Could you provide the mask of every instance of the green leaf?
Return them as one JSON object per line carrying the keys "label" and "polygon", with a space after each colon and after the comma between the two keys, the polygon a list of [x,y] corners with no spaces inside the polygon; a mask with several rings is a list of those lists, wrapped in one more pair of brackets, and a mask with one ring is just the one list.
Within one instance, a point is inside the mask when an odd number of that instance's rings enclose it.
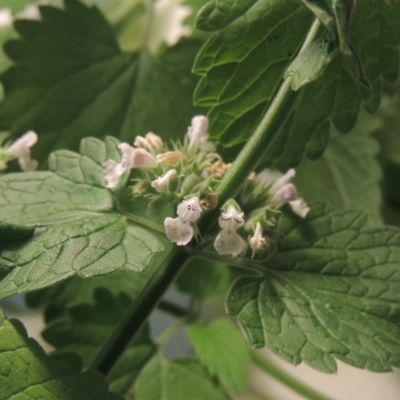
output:
{"label": "green leaf", "polygon": [[17,293],[40,289],[76,275],[86,278],[91,276],[107,274],[119,270],[135,271],[140,272],[151,266],[155,254],[163,249],[162,243],[154,236],[143,229],[127,223],[126,219],[112,211],[113,203],[110,191],[105,188],[105,180],[103,176],[102,162],[110,157],[120,161],[115,146],[116,139],[108,138],[104,143],[95,138],[88,138],[81,142],[81,155],[68,151],[57,151],[51,155],[49,163],[51,171],[10,174],[3,176],[0,180],[0,217],[6,224],[17,224],[27,226],[39,226],[30,240],[7,241],[3,244],[0,255],[0,266],[10,271],[0,282],[0,299]]}
{"label": "green leaf", "polygon": [[245,389],[248,372],[249,355],[248,349],[241,335],[235,327],[226,319],[219,319],[214,321],[207,326],[203,326],[198,323],[189,325],[187,329],[188,337],[194,348],[197,355],[202,363],[208,370],[211,376],[216,376],[224,387],[237,393],[241,393]]}
{"label": "green leaf", "polygon": [[154,254],[162,249],[160,242],[151,234],[140,228],[129,225],[120,217],[115,214],[105,214],[52,226],[44,230],[37,230],[30,242],[12,244],[2,251],[0,259],[0,267],[12,268],[8,275],[0,282],[0,298],[8,297],[16,293],[40,289],[75,275],[85,278],[97,275],[102,275],[119,270],[127,270],[140,272],[148,268],[153,262]]}
{"label": "green leaf", "polygon": [[217,387],[197,360],[188,358],[169,362],[165,360],[158,354],[148,363],[139,376],[134,389],[135,395],[135,400],[206,400],[227,400],[227,396]]}
{"label": "green leaf", "polygon": [[[75,352],[82,357],[84,367],[88,367],[97,355],[108,338],[112,333],[132,301],[132,297],[122,293],[117,296],[110,293],[107,289],[97,288],[94,292],[94,303],[82,303],[67,307],[65,315],[50,322],[42,333],[44,339],[58,350],[65,350]],[[150,341],[148,325],[146,326],[126,351],[116,365],[109,377],[110,388],[115,391],[126,393],[132,385],[141,369],[154,354],[157,347]]]}
{"label": "green leaf", "polygon": [[67,148],[76,150],[82,137],[90,136],[103,137],[110,135],[121,137],[128,141],[149,131],[158,131],[163,136],[183,135],[192,116],[200,111],[192,105],[192,95],[197,79],[190,72],[194,56],[202,42],[198,40],[188,40],[168,49],[158,58],[154,58],[144,49],[139,52],[124,53],[119,48],[111,27],[95,7],[88,7],[75,0],[65,0],[65,10],[49,6],[40,6],[43,21],[16,20],[15,27],[22,38],[5,43],[5,52],[16,64],[0,76],[5,89],[5,99],[0,105],[0,129],[10,130],[14,137],[32,128],[40,135],[39,143],[33,150],[33,157],[42,160],[54,148]]}
{"label": "green leaf", "polygon": [[[312,22],[312,13],[299,2],[292,0],[272,1],[266,0],[248,0],[240,2],[240,7],[233,0],[211,1],[200,13],[197,22],[199,28],[214,32],[200,52],[195,62],[195,72],[203,76],[195,92],[196,104],[211,107],[209,114],[211,121],[210,131],[214,139],[227,148],[225,155],[231,159],[248,139],[257,125],[262,115],[270,104],[280,84],[284,72],[301,45]],[[400,37],[400,4],[393,2],[389,5],[379,2],[364,1],[357,3],[357,9],[351,28],[353,46],[360,58],[372,87],[371,93],[361,88],[351,77],[343,57],[336,57],[328,66],[320,78],[306,86],[285,126],[275,137],[263,162],[267,165],[285,169],[298,164],[304,151],[311,159],[319,158],[326,146],[331,123],[340,131],[347,132],[355,125],[360,106],[363,102],[370,112],[376,110],[380,101],[382,80],[394,82],[398,74],[398,45]]]}
{"label": "green leaf", "polygon": [[97,139],[87,138],[81,141],[80,155],[64,149],[51,154],[49,158],[49,171],[40,171],[8,174],[0,178],[0,221],[8,223],[29,226],[39,226],[63,222],[85,217],[93,217],[98,212],[111,211],[113,204],[111,192],[107,190],[102,164],[107,159],[111,158],[119,162],[119,156],[114,146],[119,142],[114,138],[107,138],[104,143]]}
{"label": "green leaf", "polygon": [[185,268],[177,280],[177,287],[180,291],[191,294],[202,300],[210,298],[220,297],[224,295],[229,287],[230,281],[230,271],[228,266],[224,264],[202,259],[193,259]]}
{"label": "green leaf", "polygon": [[228,295],[227,306],[229,314],[237,317],[242,329],[252,346],[257,347],[266,346],[286,360],[296,365],[303,361],[314,368],[327,372],[336,372],[336,358],[357,367],[375,371],[390,371],[392,366],[400,366],[400,303],[399,299],[400,285],[400,231],[395,228],[376,228],[372,230],[365,229],[366,216],[363,212],[349,211],[328,212],[326,205],[311,205],[311,210],[305,221],[293,215],[283,215],[278,222],[278,230],[283,236],[280,251],[271,257],[259,277],[241,277],[234,283]]}
{"label": "green leaf", "polygon": [[380,186],[382,175],[381,168],[376,158],[379,150],[378,142],[364,131],[364,124],[345,136],[334,131],[330,138],[328,146],[322,157],[316,161],[310,161],[304,157],[297,170],[296,186],[307,201],[324,201],[330,203],[333,210],[355,208],[361,208],[370,212],[368,221],[373,227],[382,224],[380,213],[382,205],[382,196]]}
{"label": "green leaf", "polygon": [[79,357],[71,353],[66,353],[52,356],[48,356],[35,340],[28,338],[24,326],[17,320],[7,320],[0,311],[0,335],[2,339],[0,345],[0,400],[7,400],[14,398],[31,398],[47,400],[86,400],[90,399],[103,400],[118,400],[123,398],[115,393],[109,393],[106,381],[100,373],[93,371],[81,372],[82,364]]}

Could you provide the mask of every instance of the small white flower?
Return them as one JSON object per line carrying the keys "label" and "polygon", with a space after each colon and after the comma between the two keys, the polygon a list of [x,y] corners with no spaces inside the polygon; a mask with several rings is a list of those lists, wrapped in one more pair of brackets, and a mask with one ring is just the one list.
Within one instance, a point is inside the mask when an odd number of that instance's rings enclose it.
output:
{"label": "small white flower", "polygon": [[214,247],[220,255],[231,255],[236,257],[246,249],[247,245],[245,241],[236,232],[244,223],[243,213],[235,206],[231,204],[228,207],[226,211],[223,211],[219,220],[219,225],[222,229],[214,241]]}
{"label": "small white flower", "polygon": [[289,183],[282,187],[277,190],[274,194],[271,200],[271,206],[278,209],[288,202],[293,201],[297,199],[297,192],[296,188],[293,184]]}
{"label": "small white flower", "polygon": [[206,116],[199,115],[192,118],[190,127],[188,127],[187,135],[189,139],[189,148],[194,147],[200,150],[209,151],[215,151],[216,149],[215,145],[208,141],[209,135],[207,132],[209,121]]}
{"label": "small white flower", "polygon": [[164,221],[164,225],[167,237],[171,242],[175,243],[179,246],[188,244],[193,236],[193,229],[190,223],[195,221],[199,218],[202,211],[198,197],[193,197],[188,200],[184,200],[178,205],[177,210],[178,218],[173,218],[167,217]]}
{"label": "small white flower", "polygon": [[162,192],[167,188],[170,181],[172,177],[173,176],[177,174],[177,171],[174,169],[170,169],[172,170],[167,171],[167,173],[153,181],[152,180],[151,186],[158,192]]}
{"label": "small white flower", "polygon": [[227,229],[222,229],[220,233],[217,236],[214,242],[214,247],[218,253],[218,254],[223,255],[231,255],[236,257],[244,251],[247,246],[245,241],[238,235],[236,231],[232,231]]}
{"label": "small white flower", "polygon": [[239,212],[235,206],[231,205],[230,205],[227,210],[226,212],[222,212],[221,216],[219,219],[219,225],[223,230],[234,231],[238,230],[244,223],[243,212]]}
{"label": "small white flower", "polygon": [[0,28],[2,28],[11,27],[13,23],[13,19],[12,12],[10,8],[6,7],[7,8],[1,8],[0,11]]}
{"label": "small white flower", "polygon": [[171,242],[175,243],[179,246],[185,245],[190,242],[193,236],[193,229],[188,221],[186,223],[181,217],[173,218],[167,217],[164,221],[164,225],[167,237]]}
{"label": "small white flower", "polygon": [[305,202],[303,198],[297,198],[296,200],[288,202],[293,212],[302,218],[305,218],[310,210],[310,209]]}
{"label": "small white flower", "polygon": [[158,152],[162,151],[162,150],[164,146],[162,139],[157,135],[151,132],[150,132],[145,135],[145,137],[139,136],[138,135],[135,139],[134,146],[141,148],[147,149],[149,151],[153,151]]}
{"label": "small white flower", "polygon": [[108,160],[102,164],[105,168],[104,173],[108,188],[113,188],[117,186],[120,178],[124,172],[136,167],[153,168],[157,167],[157,162],[151,154],[145,150],[140,148],[135,148],[126,143],[121,143],[117,147],[122,153],[121,163],[118,163],[112,160]]}
{"label": "small white flower", "polygon": [[38,138],[37,134],[33,131],[29,131],[14,142],[7,148],[5,149],[5,153],[9,155],[12,159],[17,158],[20,166],[23,171],[32,171],[36,170],[38,166],[38,161],[30,159],[30,148],[37,142]]}
{"label": "small white flower", "polygon": [[263,231],[260,223],[258,222],[257,221],[255,232],[254,230],[254,235],[249,237],[249,241],[250,247],[253,251],[253,256],[256,251],[261,251],[265,250],[266,244],[266,240],[264,236],[263,238]]}
{"label": "small white flower", "polygon": [[309,211],[309,208],[302,197],[298,197],[296,186],[289,182],[295,177],[296,173],[294,169],[290,169],[284,174],[280,173],[279,171],[266,169],[257,175],[257,180],[264,186],[268,188],[271,195],[272,195],[271,202],[271,206],[278,209],[288,202],[291,207],[293,212],[304,219]]}
{"label": "small white flower", "polygon": [[178,205],[177,209],[177,213],[180,218],[185,222],[194,222],[199,218],[202,211],[201,205],[198,197],[193,197],[188,200],[184,200]]}

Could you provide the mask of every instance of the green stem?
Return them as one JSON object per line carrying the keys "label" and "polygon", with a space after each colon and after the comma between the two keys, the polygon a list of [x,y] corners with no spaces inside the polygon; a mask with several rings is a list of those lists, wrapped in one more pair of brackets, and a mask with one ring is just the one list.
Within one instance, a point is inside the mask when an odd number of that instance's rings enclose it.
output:
{"label": "green stem", "polygon": [[333,400],[328,397],[309,387],[300,381],[293,377],[289,375],[286,371],[282,369],[270,360],[262,356],[255,351],[251,351],[250,353],[253,364],[291,389],[295,392],[307,399],[312,400]]}

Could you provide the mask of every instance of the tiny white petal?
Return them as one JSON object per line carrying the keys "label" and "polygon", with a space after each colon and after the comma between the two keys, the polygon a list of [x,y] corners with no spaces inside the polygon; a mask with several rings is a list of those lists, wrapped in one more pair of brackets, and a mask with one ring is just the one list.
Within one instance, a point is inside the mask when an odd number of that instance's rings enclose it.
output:
{"label": "tiny white petal", "polygon": [[199,115],[192,118],[191,125],[192,126],[188,127],[187,135],[189,139],[189,148],[195,147],[200,150],[209,151],[215,151],[216,149],[215,145],[208,141],[209,135],[207,132],[209,121],[206,116]]}
{"label": "tiny white petal", "polygon": [[11,9],[6,7],[7,8],[1,8],[0,11],[0,28],[2,28],[11,27],[13,23],[13,18]]}
{"label": "tiny white petal", "polygon": [[173,176],[177,174],[177,171],[174,169],[170,169],[172,170],[167,171],[167,173],[153,181],[152,180],[151,186],[158,192],[163,192],[167,187],[172,177]]}
{"label": "tiny white petal", "polygon": [[202,211],[199,199],[198,197],[193,197],[187,200],[183,200],[178,206],[177,209],[177,213],[180,218],[185,222],[193,222],[199,219],[200,215]]}
{"label": "tiny white petal", "polygon": [[38,161],[30,159],[30,148],[36,143],[38,139],[38,135],[33,131],[29,131],[14,142],[6,149],[6,153],[13,157],[17,158],[20,166],[23,171],[32,171],[36,170],[38,166]]}
{"label": "tiny white petal", "polygon": [[158,136],[151,132],[150,132],[145,135],[145,137],[139,136],[138,135],[135,139],[134,146],[146,149],[150,151],[162,151],[164,145],[162,139]]}
{"label": "tiny white petal", "polygon": [[217,236],[214,242],[214,247],[218,254],[223,255],[231,255],[236,257],[244,251],[247,246],[246,242],[238,235],[236,231],[226,230],[228,229],[223,229]]}
{"label": "tiny white petal", "polygon": [[147,41],[147,45],[151,53],[156,54],[162,42],[166,42],[170,47],[174,45],[179,41],[181,37],[190,36],[192,28],[184,25],[184,21],[194,10],[190,7],[182,5],[183,0],[156,0],[153,5],[153,15],[151,27],[149,30],[150,34]]}
{"label": "tiny white petal", "polygon": [[274,194],[271,200],[271,206],[275,208],[279,208],[286,203],[293,201],[297,199],[297,190],[295,186],[293,184],[289,183],[277,190]]}
{"label": "tiny white petal", "polygon": [[296,174],[295,169],[294,170],[293,168],[288,170],[285,174],[278,178],[273,184],[270,189],[270,192],[273,194],[286,185],[290,182],[290,180],[294,178]]}
{"label": "tiny white petal", "polygon": [[256,175],[256,180],[262,184],[263,186],[268,187],[272,186],[272,184],[280,178],[283,174],[277,170],[265,169]]}
{"label": "tiny white petal", "polygon": [[303,198],[297,198],[296,200],[289,202],[289,204],[293,212],[302,218],[305,218],[307,215],[310,209],[305,202]]}
{"label": "tiny white petal", "polygon": [[41,20],[41,15],[37,4],[28,4],[23,10],[16,15],[16,17],[20,19],[37,20]]}
{"label": "tiny white petal", "polygon": [[143,149],[139,148],[138,149],[134,149],[134,151],[132,155],[132,168],[136,167],[155,168],[159,165],[158,164],[156,160],[150,153]]}
{"label": "tiny white petal", "polygon": [[125,170],[120,163],[118,163],[113,160],[108,160],[102,164],[105,167],[104,172],[104,176],[107,182],[107,188],[113,188],[117,186],[120,178],[121,176],[125,171]]}
{"label": "tiny white petal", "polygon": [[32,131],[29,131],[26,133],[14,142],[7,148],[7,152],[11,155],[17,158],[22,157],[24,157],[30,154],[30,147],[37,143],[38,137],[36,133]]}
{"label": "tiny white petal", "polygon": [[179,246],[185,245],[189,243],[193,236],[193,229],[189,222],[184,222],[182,218],[178,217],[174,218],[167,217],[164,221],[164,225],[167,237],[171,242],[175,243]]}
{"label": "tiny white petal", "polygon": [[18,157],[18,162],[22,170],[27,172],[30,171],[36,171],[39,165],[38,161],[30,158],[31,157],[20,157],[19,159]]}
{"label": "tiny white petal", "polygon": [[243,217],[244,213],[237,210],[235,206],[231,205],[230,205],[227,210],[226,212],[222,212],[221,216],[219,219],[219,226],[223,229],[225,229],[231,231],[235,231],[239,229],[244,223],[244,219]]}

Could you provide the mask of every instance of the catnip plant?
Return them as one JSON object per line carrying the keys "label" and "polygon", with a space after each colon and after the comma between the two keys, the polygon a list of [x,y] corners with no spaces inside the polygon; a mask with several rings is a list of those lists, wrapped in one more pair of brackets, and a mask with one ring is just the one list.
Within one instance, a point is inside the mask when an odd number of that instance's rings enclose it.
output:
{"label": "catnip plant", "polygon": [[[8,300],[2,301],[0,315],[0,399],[47,399],[224,400],[241,394],[245,389],[249,365],[253,364],[307,399],[331,399],[285,373],[256,349],[267,348],[294,366],[303,363],[321,372],[334,373],[339,360],[352,366],[383,373],[400,366],[400,231],[397,227],[400,203],[399,85],[400,3],[394,0],[73,0],[58,1],[4,0],[0,2],[0,37],[4,51],[0,56],[2,99],[0,107],[0,300],[23,293],[29,307],[42,307],[46,324],[41,336],[55,349],[48,354],[27,333],[21,321],[6,317]],[[167,357],[164,346],[183,329],[192,347],[184,357]],[[157,310],[174,317],[174,322],[155,338],[149,319]],[[211,298],[224,299],[227,313],[209,321],[203,311]],[[187,304],[173,302],[164,296],[171,289],[187,295]]]}

